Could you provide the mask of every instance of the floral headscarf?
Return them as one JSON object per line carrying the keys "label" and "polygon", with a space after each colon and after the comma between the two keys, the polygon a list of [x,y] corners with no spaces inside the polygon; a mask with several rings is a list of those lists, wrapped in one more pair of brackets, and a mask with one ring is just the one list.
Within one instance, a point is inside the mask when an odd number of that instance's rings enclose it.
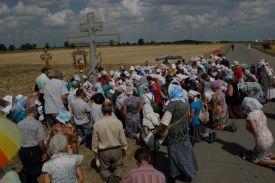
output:
{"label": "floral headscarf", "polygon": [[221,100],[222,104],[226,104],[225,100],[225,96],[222,90],[223,85],[222,84],[220,81],[216,80],[210,83],[212,84],[210,85],[211,89],[215,91],[215,93],[217,93]]}

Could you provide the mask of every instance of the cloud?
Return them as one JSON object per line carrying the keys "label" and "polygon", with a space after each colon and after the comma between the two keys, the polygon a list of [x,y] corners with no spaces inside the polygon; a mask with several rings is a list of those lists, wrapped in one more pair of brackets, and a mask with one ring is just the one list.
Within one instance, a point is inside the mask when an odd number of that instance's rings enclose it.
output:
{"label": "cloud", "polygon": [[[275,0],[173,0],[71,0],[20,0],[18,1],[3,1],[6,3],[0,3],[0,39],[4,41],[4,35],[10,34],[14,30],[19,30],[17,36],[25,42],[28,38],[38,42],[45,39],[49,42],[54,41],[64,42],[64,36],[80,34],[79,29],[79,24],[86,21],[86,13],[91,12],[95,12],[96,21],[104,21],[104,33],[120,33],[123,41],[135,41],[139,38],[144,38],[145,40],[166,41],[185,38],[200,39],[225,39],[232,40],[241,39],[260,38],[264,36],[269,37],[275,36],[274,24],[275,12],[273,9],[275,6]],[[35,35],[24,37],[27,29],[34,31],[35,28]],[[9,13],[12,9],[12,14]]]}
{"label": "cloud", "polygon": [[77,3],[81,1],[79,0],[21,0],[21,2],[27,5],[35,5],[39,7],[50,8],[54,7],[63,8],[69,8],[72,2],[77,2]]}
{"label": "cloud", "polygon": [[26,5],[22,3],[24,2],[18,2],[12,9],[13,13],[17,15],[24,15],[35,16],[35,17],[39,16],[43,16],[47,14],[48,10],[45,8],[41,8],[35,5]]}
{"label": "cloud", "polygon": [[141,15],[142,11],[141,13],[142,6],[142,2],[139,1],[141,0],[122,0],[121,3],[125,8],[127,8],[132,15]]}
{"label": "cloud", "polygon": [[254,25],[261,22],[263,23],[267,21],[268,22],[275,17],[274,6],[275,8],[275,1],[271,0],[257,0],[253,1],[247,0],[243,0],[245,1],[241,1],[235,9],[233,9],[230,15],[233,21],[237,24]]}
{"label": "cloud", "polygon": [[63,10],[55,13],[48,13],[47,17],[43,19],[43,24],[47,26],[63,26],[68,24],[74,15],[73,11],[68,9],[65,9],[67,10]]}
{"label": "cloud", "polygon": [[9,14],[10,13],[10,9],[7,4],[3,3],[0,2],[0,15],[3,14],[1,15]]}

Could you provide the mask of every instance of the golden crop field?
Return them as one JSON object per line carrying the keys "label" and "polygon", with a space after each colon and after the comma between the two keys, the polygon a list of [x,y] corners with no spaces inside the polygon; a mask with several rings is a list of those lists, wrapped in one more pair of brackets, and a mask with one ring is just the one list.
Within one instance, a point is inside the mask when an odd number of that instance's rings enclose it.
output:
{"label": "golden crop field", "polygon": [[[207,54],[216,49],[221,48],[225,46],[224,44],[203,44],[201,45],[165,45],[143,46],[130,46],[108,47],[99,47],[96,51],[101,52],[102,56],[103,64],[138,64],[142,63],[146,60],[153,62],[156,56],[165,55],[180,55],[184,58],[188,59],[192,56],[197,55],[202,55]],[[0,64],[16,64],[14,65],[23,64],[35,64],[39,65],[43,64],[40,58],[41,52],[37,51],[32,52],[8,53],[0,54]],[[53,54],[52,64],[72,64],[72,58],[71,54],[73,51],[73,49],[57,49],[55,50],[48,50]]]}

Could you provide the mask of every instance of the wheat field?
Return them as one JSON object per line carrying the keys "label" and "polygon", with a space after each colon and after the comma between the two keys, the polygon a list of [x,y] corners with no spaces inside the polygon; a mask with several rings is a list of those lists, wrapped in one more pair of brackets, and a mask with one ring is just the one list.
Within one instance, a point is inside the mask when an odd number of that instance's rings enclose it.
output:
{"label": "wheat field", "polygon": [[[103,64],[138,64],[142,63],[146,60],[150,61],[153,64],[155,57],[162,55],[181,55],[183,58],[188,59],[192,56],[197,55],[203,55],[207,54],[216,49],[222,48],[226,45],[222,44],[203,44],[201,45],[171,45],[137,46],[121,46],[105,47],[101,47],[97,48],[97,52],[101,52],[102,56]],[[41,52],[37,51],[29,52],[11,53],[6,53],[0,54],[0,65],[5,64],[11,65],[26,64],[31,64],[40,65],[44,63],[40,59]],[[72,58],[71,54],[74,49],[57,49],[51,50],[50,48],[49,52],[53,54],[52,64],[72,64]],[[89,49],[84,49],[87,51]]]}

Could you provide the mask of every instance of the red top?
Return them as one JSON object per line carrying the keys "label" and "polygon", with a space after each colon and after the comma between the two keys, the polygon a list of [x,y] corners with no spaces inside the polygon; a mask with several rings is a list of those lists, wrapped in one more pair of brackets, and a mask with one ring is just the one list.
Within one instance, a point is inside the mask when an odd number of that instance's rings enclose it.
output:
{"label": "red top", "polygon": [[158,105],[162,105],[162,100],[160,88],[157,82],[152,82],[151,86],[154,92],[155,101]]}
{"label": "red top", "polygon": [[243,76],[243,72],[241,68],[239,67],[237,67],[234,74],[234,79],[235,81],[239,81]]}

